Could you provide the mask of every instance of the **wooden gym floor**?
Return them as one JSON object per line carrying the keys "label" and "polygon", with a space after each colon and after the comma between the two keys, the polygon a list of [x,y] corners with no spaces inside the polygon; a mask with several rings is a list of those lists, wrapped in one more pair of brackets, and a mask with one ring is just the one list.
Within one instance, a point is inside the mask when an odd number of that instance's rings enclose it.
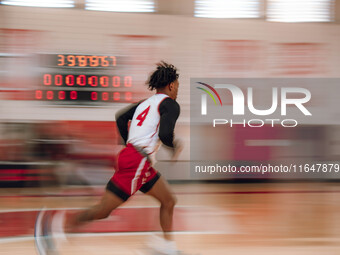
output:
{"label": "wooden gym floor", "polygon": [[[340,254],[340,183],[314,183],[267,183],[247,184],[195,183],[171,185],[178,198],[174,219],[174,235],[179,249],[190,254],[214,255],[235,254],[241,255],[250,254],[272,255],[291,254],[311,255],[318,254]],[[33,231],[37,212],[43,207],[52,210],[64,209],[75,210],[93,205],[100,197],[104,187],[80,187],[54,188],[46,188],[0,189],[0,254],[16,254],[31,255],[36,254]],[[68,236],[68,241],[60,244],[60,254],[104,255],[109,254],[125,255],[135,254],[144,249],[146,241],[160,231],[158,220],[158,203],[149,197],[138,193],[106,219],[89,224],[77,232]]]}

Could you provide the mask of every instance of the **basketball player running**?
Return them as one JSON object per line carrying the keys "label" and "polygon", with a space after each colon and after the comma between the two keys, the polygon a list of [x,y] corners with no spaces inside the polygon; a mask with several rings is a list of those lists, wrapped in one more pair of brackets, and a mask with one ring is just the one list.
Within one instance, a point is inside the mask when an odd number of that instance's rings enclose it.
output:
{"label": "basketball player running", "polygon": [[[161,142],[172,149],[173,155],[173,159],[177,159],[178,155],[182,149],[181,143],[174,139],[174,130],[176,122],[180,112],[180,107],[176,100],[179,86],[177,69],[173,65],[163,62],[157,64],[157,68],[151,75],[146,83],[150,90],[156,90],[156,94],[145,100],[129,106],[116,114],[116,122],[121,136],[127,145],[120,153],[118,157],[118,168],[109,182],[106,187],[106,191],[101,200],[98,204],[75,215],[71,219],[66,222],[66,229],[70,230],[86,222],[103,219],[109,216],[114,209],[118,207],[139,190],[157,199],[160,203],[160,224],[165,238],[161,240],[161,245],[157,239],[154,249],[163,254],[179,254],[171,235],[173,212],[176,201],[175,197],[172,193],[166,180],[152,167],[155,161],[155,154]],[[128,124],[131,119],[130,128],[128,131]]]}

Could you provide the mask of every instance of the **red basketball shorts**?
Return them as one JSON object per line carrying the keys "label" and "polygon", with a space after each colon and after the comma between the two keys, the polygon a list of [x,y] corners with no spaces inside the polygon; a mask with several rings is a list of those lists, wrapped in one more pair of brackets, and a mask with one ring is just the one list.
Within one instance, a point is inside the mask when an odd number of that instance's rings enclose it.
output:
{"label": "red basketball shorts", "polygon": [[134,148],[132,144],[128,144],[120,153],[118,157],[117,169],[113,176],[108,183],[106,188],[112,192],[125,201],[131,196],[139,190],[145,193],[149,191],[157,181],[159,179],[160,175],[155,169],[151,167],[150,163],[145,156],[144,156]]}

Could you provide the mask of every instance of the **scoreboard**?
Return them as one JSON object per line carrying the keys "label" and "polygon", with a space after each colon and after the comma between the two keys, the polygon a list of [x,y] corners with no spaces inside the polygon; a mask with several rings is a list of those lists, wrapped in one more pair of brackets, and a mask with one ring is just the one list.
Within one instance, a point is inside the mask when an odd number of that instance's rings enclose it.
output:
{"label": "scoreboard", "polygon": [[111,56],[89,55],[83,55],[63,54],[59,54],[57,55],[53,55],[53,58],[51,58],[51,64],[55,66],[68,67],[103,67],[116,66],[117,64],[116,58],[115,56]]}
{"label": "scoreboard", "polygon": [[39,65],[42,71],[39,72],[38,82],[38,86],[34,92],[34,99],[40,101],[51,101],[55,103],[60,102],[77,104],[78,103],[84,104],[107,103],[128,103],[133,101],[134,97],[134,92],[133,79],[131,75],[125,74],[116,56],[106,55],[92,55],[70,54],[39,54]]}

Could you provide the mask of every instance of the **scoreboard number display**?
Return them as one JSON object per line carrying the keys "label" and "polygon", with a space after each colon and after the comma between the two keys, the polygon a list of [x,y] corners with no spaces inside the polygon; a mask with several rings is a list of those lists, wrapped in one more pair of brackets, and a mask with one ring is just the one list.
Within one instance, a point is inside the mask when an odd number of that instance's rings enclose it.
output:
{"label": "scoreboard number display", "polygon": [[133,79],[131,75],[121,73],[119,63],[116,56],[104,55],[90,55],[68,54],[39,54],[39,60],[40,66],[44,72],[40,72],[38,81],[39,83],[37,88],[34,92],[34,99],[38,101],[45,101],[62,102],[75,104],[79,103],[83,104],[104,103],[128,103],[132,102],[134,97],[133,90]]}
{"label": "scoreboard number display", "polygon": [[58,54],[57,57],[57,66],[78,67],[103,67],[116,66],[116,57],[114,56],[109,56],[87,55],[74,55],[70,54],[68,55]]}

